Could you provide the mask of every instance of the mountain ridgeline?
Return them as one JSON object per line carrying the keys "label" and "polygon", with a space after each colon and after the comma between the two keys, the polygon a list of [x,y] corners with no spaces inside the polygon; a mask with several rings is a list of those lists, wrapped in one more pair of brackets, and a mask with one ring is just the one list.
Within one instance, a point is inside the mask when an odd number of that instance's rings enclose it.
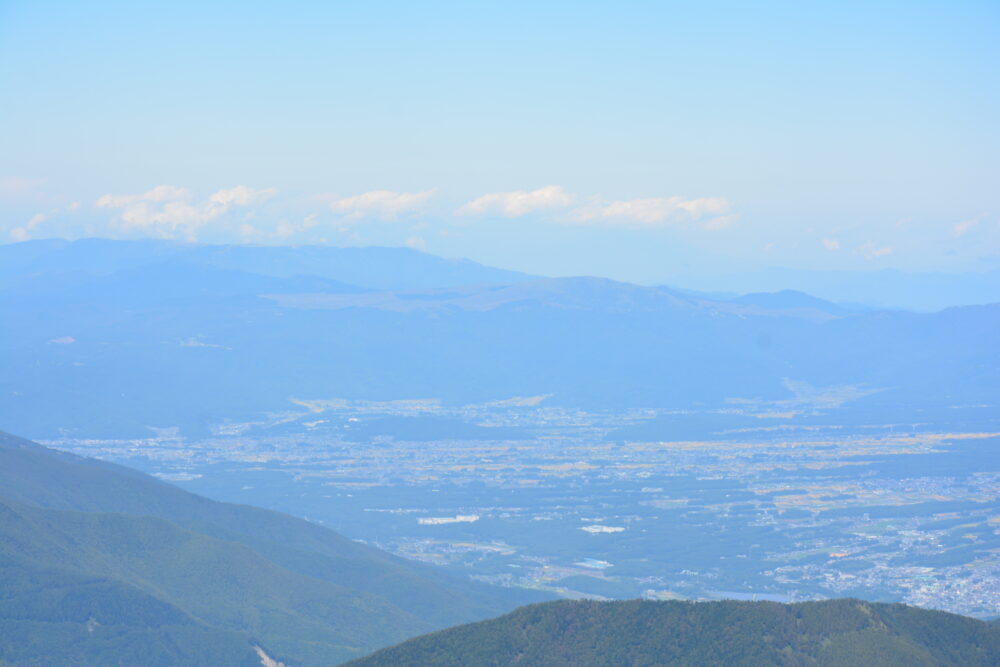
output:
{"label": "mountain ridgeline", "polygon": [[526,591],[490,587],[356,543],[318,525],[267,510],[210,501],[130,469],[52,450],[13,436],[0,433],[0,665],[260,665],[260,652],[291,665],[331,665],[424,632],[493,615],[546,596]]}
{"label": "mountain ridgeline", "polygon": [[691,603],[675,601],[560,601],[527,606],[502,617],[449,629],[417,638],[349,663],[350,667],[460,667],[514,665],[543,665],[550,667],[684,666],[879,667],[990,667],[1000,662],[1000,627],[979,620],[897,604],[871,603],[850,599],[791,604],[733,601]]}
{"label": "mountain ridgeline", "polygon": [[42,241],[0,246],[0,338],[6,362],[0,371],[0,424],[33,437],[115,437],[147,435],[149,426],[179,427],[184,435],[203,435],[218,422],[255,420],[261,413],[288,410],[295,400],[344,398],[357,400],[438,399],[452,406],[518,397],[547,395],[546,405],[601,409],[644,407],[682,409],[738,401],[796,399],[789,387],[858,387],[856,404],[871,412],[908,407],[993,404],[1000,399],[1000,353],[993,341],[1000,326],[1000,305],[967,306],[927,314],[849,309],[800,293],[753,294],[731,299],[594,278],[539,278],[397,248],[269,248],[93,240]]}

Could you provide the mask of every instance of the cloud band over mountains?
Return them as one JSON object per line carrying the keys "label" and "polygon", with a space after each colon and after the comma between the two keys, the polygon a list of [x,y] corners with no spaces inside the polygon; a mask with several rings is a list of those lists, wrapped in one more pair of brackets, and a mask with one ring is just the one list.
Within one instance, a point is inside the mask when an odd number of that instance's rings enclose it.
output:
{"label": "cloud band over mountains", "polygon": [[[347,196],[324,194],[312,196],[313,210],[291,214],[304,222],[291,222],[280,201],[274,202],[278,189],[239,185],[199,197],[189,188],[172,185],[158,185],[141,193],[101,195],[89,209],[99,222],[90,224],[87,233],[109,236],[140,236],[197,241],[206,230],[227,227],[246,240],[285,239],[321,225],[319,216],[326,215],[340,232],[367,221],[388,223],[416,219],[446,223],[451,220],[527,218],[567,225],[649,228],[684,225],[711,230],[730,226],[736,217],[728,200],[717,197],[689,198],[678,195],[615,200],[596,195],[578,195],[554,184],[535,189],[487,193],[459,205],[443,200],[437,189],[409,192],[380,189]],[[72,208],[42,212],[9,232],[10,241],[22,241],[47,235],[44,223],[61,214],[79,211],[79,203]],[[259,216],[266,229],[253,220],[265,204],[269,205],[268,216]],[[316,202],[324,202],[317,211]]]}
{"label": "cloud band over mountains", "polygon": [[199,202],[189,189],[161,184],[142,194],[124,195],[104,195],[95,202],[95,208],[119,211],[115,221],[124,232],[136,231],[160,238],[184,238],[192,241],[197,239],[197,233],[200,228],[237,208],[249,208],[267,201],[278,192],[272,188],[257,190],[244,186],[219,190]]}
{"label": "cloud band over mountains", "polygon": [[598,196],[582,197],[566,192],[561,186],[550,185],[533,191],[515,191],[486,194],[468,202],[455,211],[457,216],[483,216],[492,215],[512,218],[535,214],[556,214],[556,220],[564,224],[577,224],[649,227],[688,223],[695,223],[707,229],[720,229],[733,223],[736,218],[731,212],[731,204],[720,197],[690,198],[679,196],[641,198],[628,200],[608,200]]}

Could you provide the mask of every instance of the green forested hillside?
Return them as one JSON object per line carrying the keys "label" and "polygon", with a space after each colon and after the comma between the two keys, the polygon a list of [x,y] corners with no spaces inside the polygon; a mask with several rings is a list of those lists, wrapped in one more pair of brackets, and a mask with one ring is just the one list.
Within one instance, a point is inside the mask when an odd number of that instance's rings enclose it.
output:
{"label": "green forested hillside", "polygon": [[[476,584],[402,560],[344,538],[324,528],[279,513],[209,501],[129,469],[57,452],[12,436],[0,435],[0,657],[12,664],[130,664],[197,665],[260,664],[252,646],[256,645],[289,664],[329,665],[435,628],[501,613],[532,597]],[[145,656],[138,662],[127,658],[133,654]]]}
{"label": "green forested hillside", "polygon": [[122,582],[0,555],[0,665],[48,667],[54,665],[148,665],[157,667],[179,665],[259,665],[260,661],[246,634],[209,627],[151,594]]}
{"label": "green forested hillside", "polygon": [[[245,545],[192,532],[159,518],[106,513],[87,513],[19,507],[0,498],[0,510],[3,514],[1,553],[35,574],[40,564],[107,578],[119,586],[103,588],[126,619],[135,599],[121,596],[125,585],[148,592],[167,605],[183,610],[211,627],[260,638],[275,653],[301,657],[322,664],[392,640],[401,640],[428,629],[430,624],[390,603],[387,599],[289,571],[269,561]],[[96,593],[94,589],[76,587],[74,601],[86,600]],[[143,609],[152,604],[143,599]],[[103,613],[94,617],[103,623]]]}
{"label": "green forested hillside", "polygon": [[845,599],[791,604],[764,602],[678,602],[628,601],[618,602],[562,601],[527,606],[499,618],[453,628],[417,638],[350,663],[352,667],[544,665],[548,667],[574,667],[668,665],[699,667],[714,665],[740,666],[921,667],[986,667],[1000,664],[1000,627],[979,620],[897,604],[881,604]]}

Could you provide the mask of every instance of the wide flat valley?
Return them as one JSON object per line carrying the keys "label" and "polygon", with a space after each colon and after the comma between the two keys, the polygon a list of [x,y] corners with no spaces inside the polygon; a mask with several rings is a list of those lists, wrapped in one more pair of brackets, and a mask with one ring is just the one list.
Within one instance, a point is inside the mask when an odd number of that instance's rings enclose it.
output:
{"label": "wide flat valley", "polygon": [[604,413],[547,405],[546,397],[520,398],[475,405],[447,406],[433,400],[366,402],[330,399],[294,402],[292,410],[271,414],[257,422],[216,424],[202,437],[182,437],[175,428],[152,429],[149,438],[117,440],[73,438],[46,441],[52,446],[134,466],[195,492],[223,500],[259,505],[298,515],[399,555],[453,569],[499,585],[547,589],[568,597],[729,598],[797,600],[856,595],[987,617],[1000,616],[1000,420],[990,406],[953,406],[894,414],[891,408],[852,408],[849,394],[828,393],[783,403],[734,402],[700,410],[638,409]]}

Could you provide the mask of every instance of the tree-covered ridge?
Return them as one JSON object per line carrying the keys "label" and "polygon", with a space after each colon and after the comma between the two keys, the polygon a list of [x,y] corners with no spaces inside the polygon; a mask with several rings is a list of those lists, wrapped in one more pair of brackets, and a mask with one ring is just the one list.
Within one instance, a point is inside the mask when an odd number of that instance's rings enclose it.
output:
{"label": "tree-covered ridge", "polygon": [[326,528],[274,512],[210,501],[126,468],[58,452],[0,433],[0,660],[15,665],[231,665],[260,664],[254,645],[289,665],[331,665],[435,628],[502,613],[517,606],[520,594],[461,580],[348,540]]}
{"label": "tree-covered ridge", "polygon": [[[95,587],[88,581],[78,581],[52,611],[79,609],[76,621],[90,621],[93,628],[124,623],[145,628],[191,624],[192,618],[214,630],[244,637],[243,646],[249,646],[248,638],[258,637],[275,651],[318,664],[327,664],[363,651],[364,647],[385,644],[389,636],[401,640],[425,630],[430,624],[406,612],[384,598],[298,574],[274,564],[245,545],[186,530],[164,519],[108,513],[88,513],[19,506],[1,498],[0,551],[16,574],[38,576],[40,566],[104,579],[106,585]],[[50,596],[53,588],[40,586],[39,595]],[[23,607],[26,596],[16,596]],[[9,595],[8,581],[1,585]],[[83,610],[89,611],[87,618],[80,618]]]}
{"label": "tree-covered ridge", "polygon": [[425,635],[347,664],[355,667],[543,665],[553,667],[644,666],[661,665],[692,666],[727,665],[800,667],[811,666],[985,667],[1000,664],[1000,627],[974,619],[897,604],[872,603],[851,599],[789,604],[750,602],[561,601],[527,606],[501,617]]}
{"label": "tree-covered ridge", "polygon": [[71,570],[0,556],[0,664],[21,666],[135,664],[163,667],[178,665],[237,665],[241,667],[260,664],[246,634],[211,627],[145,591],[112,579],[78,573]]}

